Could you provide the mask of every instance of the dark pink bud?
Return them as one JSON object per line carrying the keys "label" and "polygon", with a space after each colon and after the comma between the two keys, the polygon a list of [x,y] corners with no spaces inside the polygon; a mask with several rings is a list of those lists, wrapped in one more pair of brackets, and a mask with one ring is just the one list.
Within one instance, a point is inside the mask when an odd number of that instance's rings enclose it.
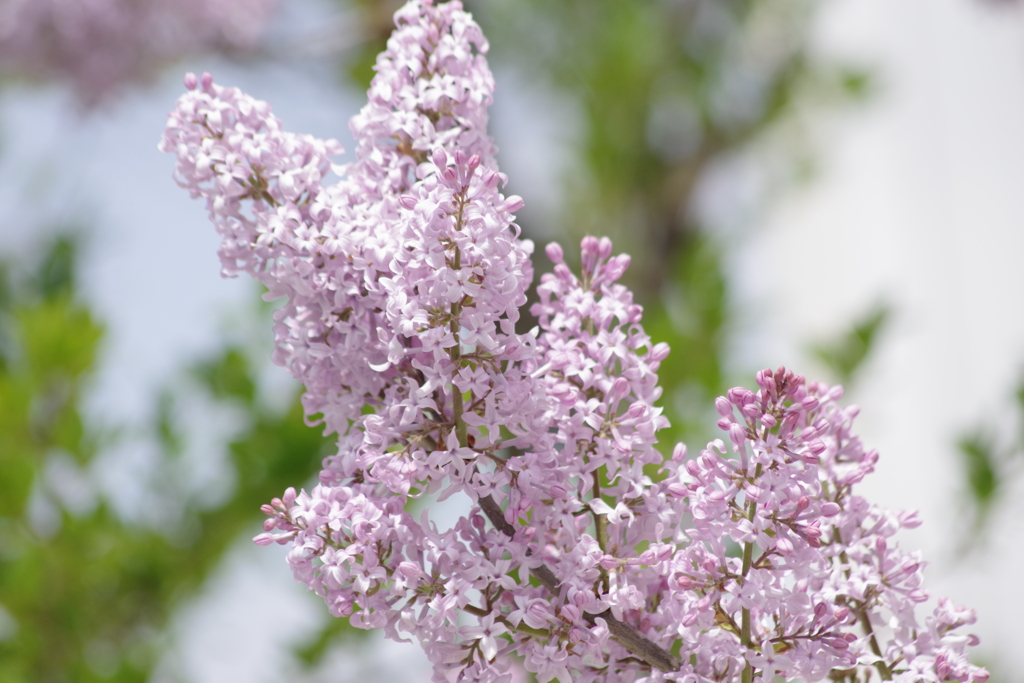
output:
{"label": "dark pink bud", "polygon": [[769,414],[764,414],[761,418],[762,424],[770,428],[774,428],[777,424],[777,420],[773,415]]}
{"label": "dark pink bud", "polygon": [[650,355],[650,360],[658,362],[662,361],[669,356],[670,348],[666,342],[660,342],[652,348]]}
{"label": "dark pink bud", "polygon": [[733,406],[725,397],[718,397],[715,401],[715,407],[717,412],[724,417],[730,417],[733,412]]}
{"label": "dark pink bud", "polygon": [[839,513],[841,509],[839,505],[833,502],[827,502],[822,505],[821,510],[821,514],[826,517],[830,517],[834,516]]}
{"label": "dark pink bud", "polygon": [[687,459],[687,449],[686,445],[681,443],[677,443],[673,450],[672,458],[674,462],[681,462]]}
{"label": "dark pink bud", "polygon": [[801,496],[797,502],[797,510],[800,511],[806,510],[810,503],[809,497],[805,496]]}
{"label": "dark pink bud", "polygon": [[264,514],[269,515],[276,515],[276,512],[272,506],[268,504],[264,504],[259,508]]}
{"label": "dark pink bud", "polygon": [[734,387],[727,392],[728,400],[735,405],[744,405],[752,400],[753,396],[750,391],[742,387]]}
{"label": "dark pink bud", "polygon": [[677,482],[673,482],[666,487],[669,494],[677,498],[682,498],[686,497],[688,490],[684,484]]}
{"label": "dark pink bud", "polygon": [[454,167],[448,167],[442,172],[442,176],[448,184],[453,184],[457,179],[457,173]]}
{"label": "dark pink bud", "polygon": [[187,72],[184,77],[184,85],[187,90],[194,90],[198,84],[198,80],[194,72]]}
{"label": "dark pink bud", "polygon": [[828,607],[824,602],[820,602],[815,605],[814,609],[815,621],[820,620],[828,611]]}
{"label": "dark pink bud", "polygon": [[623,377],[618,377],[614,382],[611,391],[611,396],[610,397],[612,401],[617,401],[619,400],[629,393],[629,382]]}
{"label": "dark pink bud", "polygon": [[465,165],[467,160],[466,153],[460,149],[455,152],[454,157],[455,165],[460,167]]}
{"label": "dark pink bud", "polygon": [[812,411],[816,409],[819,405],[819,400],[815,397],[809,396],[801,401],[801,406],[804,410],[808,411]]}
{"label": "dark pink bud", "polygon": [[836,611],[834,615],[836,622],[841,624],[845,622],[849,616],[850,612],[848,608],[841,606]]}
{"label": "dark pink bud", "polygon": [[685,575],[680,575],[675,578],[678,587],[683,590],[687,590],[691,588],[693,584],[693,582],[691,578]]}
{"label": "dark pink bud", "polygon": [[561,247],[558,243],[552,242],[547,245],[545,250],[548,257],[554,264],[559,264],[564,262],[564,253]]}
{"label": "dark pink bud", "polygon": [[432,156],[432,160],[435,166],[439,169],[445,169],[448,164],[448,159],[447,154],[443,148],[439,147],[434,150]]}
{"label": "dark pink bud", "polygon": [[277,519],[266,519],[263,523],[263,527],[264,531],[270,532],[276,528],[277,524]]}
{"label": "dark pink bud", "polygon": [[288,487],[285,492],[283,496],[283,501],[285,505],[289,507],[293,505],[297,497],[297,493],[294,487]]}
{"label": "dark pink bud", "polygon": [[723,417],[717,422],[717,426],[724,431],[729,431],[731,427],[734,423],[730,419]]}
{"label": "dark pink bud", "polygon": [[474,171],[479,165],[481,161],[479,155],[473,155],[468,162],[468,167],[470,172]]}
{"label": "dark pink bud", "polygon": [[611,255],[612,249],[612,241],[607,237],[601,237],[598,243],[598,257],[602,260],[607,259]]}
{"label": "dark pink bud", "polygon": [[730,439],[734,445],[738,448],[745,442],[746,438],[745,432],[742,426],[734,422],[729,428],[729,433]]}
{"label": "dark pink bud", "polygon": [[785,438],[791,435],[799,418],[797,413],[789,413],[784,418],[781,426],[778,431],[780,437]]}
{"label": "dark pink bud", "polygon": [[212,75],[208,72],[204,72],[200,79],[201,86],[204,91],[206,91],[210,89],[213,83],[213,79]]}
{"label": "dark pink bud", "polygon": [[700,468],[696,461],[690,459],[685,466],[687,471],[690,475],[695,477],[699,477],[700,473]]}
{"label": "dark pink bud", "polygon": [[826,450],[826,445],[822,441],[818,440],[814,440],[807,444],[808,450],[815,455],[819,455]]}

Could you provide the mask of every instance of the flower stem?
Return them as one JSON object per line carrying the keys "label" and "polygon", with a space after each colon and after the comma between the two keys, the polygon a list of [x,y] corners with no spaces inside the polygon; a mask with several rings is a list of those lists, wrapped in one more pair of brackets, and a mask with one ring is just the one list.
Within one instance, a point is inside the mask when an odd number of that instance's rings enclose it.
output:
{"label": "flower stem", "polygon": [[[741,642],[748,650],[752,649],[751,628],[751,616],[749,608],[743,607],[741,614]],[[745,581],[753,560],[753,541],[744,542],[742,561],[742,576]],[[745,665],[742,675],[742,683],[752,683],[753,675],[753,667],[748,661]],[[756,512],[756,501],[750,500],[747,504],[747,517],[752,522]],[[758,464],[755,471],[753,479],[758,479],[762,472],[762,466]]]}

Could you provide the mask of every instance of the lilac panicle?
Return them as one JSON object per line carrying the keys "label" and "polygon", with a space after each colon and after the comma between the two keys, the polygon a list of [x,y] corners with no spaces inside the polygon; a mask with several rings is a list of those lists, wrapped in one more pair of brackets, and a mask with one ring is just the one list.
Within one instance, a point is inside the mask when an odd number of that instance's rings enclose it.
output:
{"label": "lilac panicle", "polygon": [[[222,238],[221,257],[225,274],[249,273],[287,303],[275,314],[276,360],[304,383],[306,415],[338,436],[338,452],[327,459],[312,491],[289,490],[262,509],[269,516],[257,544],[286,543],[293,575],[322,597],[331,613],[398,639],[418,639],[434,665],[434,680],[508,681],[513,660],[547,682],[822,680],[984,681],[988,673],[968,663],[963,651],[977,640],[957,633],[974,615],[944,602],[921,623],[914,610],[923,600],[920,559],[899,551],[892,535],[917,519],[873,507],[852,491],[878,460],[850,431],[856,409],[838,407],[841,389],[810,383],[784,369],[758,373],[757,392],[736,388],[715,402],[724,436],[691,460],[681,444],[666,462],[656,448],[658,430],[668,424],[660,409],[657,370],[669,351],[644,333],[641,309],[619,280],[630,262],[605,239],[583,239],[580,273],[571,271],[558,244],[545,249],[555,268],[538,285],[537,330],[522,335],[514,329],[532,277],[530,242],[520,239],[513,219],[523,200],[506,196],[485,125],[494,84],[485,60],[488,43],[460,4],[414,0],[401,9],[363,110],[351,122],[357,157],[349,166],[334,165],[339,144],[286,132],[264,102],[190,74],[160,147],[178,156],[177,181],[204,200]],[[466,495],[473,507],[451,530],[441,532],[414,499]]]}

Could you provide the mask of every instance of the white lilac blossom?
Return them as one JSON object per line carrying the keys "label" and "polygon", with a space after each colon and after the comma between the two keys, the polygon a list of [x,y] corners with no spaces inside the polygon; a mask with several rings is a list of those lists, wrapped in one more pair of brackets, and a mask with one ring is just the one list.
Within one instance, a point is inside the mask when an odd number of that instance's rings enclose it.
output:
{"label": "white lilac blossom", "polygon": [[[555,268],[539,284],[538,328],[524,335],[514,329],[532,276],[530,242],[520,239],[513,219],[523,200],[506,196],[485,125],[493,87],[482,32],[458,4],[413,0],[396,14],[396,30],[379,59],[367,106],[351,121],[357,160],[346,166],[333,165],[339,143],[286,132],[265,102],[190,74],[160,148],[178,155],[177,181],[206,204],[223,241],[220,253],[225,274],[250,273],[286,304],[275,313],[276,359],[304,383],[306,416],[338,436],[338,452],[327,459],[312,491],[289,490],[263,508],[268,517],[257,544],[287,543],[293,575],[323,598],[332,614],[399,640],[417,639],[434,665],[434,680],[508,681],[516,661],[545,682],[814,680],[985,681],[988,673],[968,663],[964,649],[978,640],[957,631],[975,616],[944,601],[922,621],[915,611],[924,600],[920,558],[900,552],[893,535],[918,519],[874,507],[852,491],[878,460],[850,431],[856,408],[840,408],[841,389],[808,382],[784,369],[758,373],[756,393],[739,387],[715,402],[732,451],[719,439],[691,460],[681,444],[667,462],[654,447],[666,420],[658,406],[657,369],[669,350],[644,334],[641,309],[618,281],[630,262],[605,239],[584,238],[580,274],[574,274],[555,243],[545,250]],[[467,495],[471,511],[443,532],[416,499]]]}
{"label": "white lilac blossom", "polygon": [[92,106],[121,84],[149,76],[158,68],[193,52],[217,49],[235,51],[253,48],[277,0],[3,0],[0,4],[0,71],[34,79],[70,81],[82,102]]}

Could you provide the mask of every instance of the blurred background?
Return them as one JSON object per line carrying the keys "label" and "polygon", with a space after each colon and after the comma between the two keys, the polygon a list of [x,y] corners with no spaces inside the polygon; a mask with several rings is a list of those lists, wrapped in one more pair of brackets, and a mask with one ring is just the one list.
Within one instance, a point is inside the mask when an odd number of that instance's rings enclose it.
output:
{"label": "blurred background", "polygon": [[[608,235],[634,259],[627,280],[644,306],[647,332],[674,350],[662,367],[663,402],[673,426],[662,439],[667,451],[681,439],[696,453],[714,433],[713,398],[763,367],[784,364],[809,377],[846,385],[848,400],[862,406],[858,431],[883,457],[861,492],[888,507],[921,509],[926,524],[900,541],[928,558],[927,589],[978,610],[976,658],[1001,682],[1024,682],[1017,660],[1017,622],[1024,607],[1024,266],[1024,7],[1009,1],[955,0],[466,0],[491,42],[490,62],[498,84],[491,125],[512,191],[526,198],[520,224],[536,242],[576,243],[583,234]],[[0,682],[429,681],[429,668],[417,648],[351,629],[291,578],[281,550],[251,544],[262,520],[258,507],[288,486],[311,482],[332,442],[303,425],[294,382],[270,362],[269,312],[253,282],[220,279],[216,237],[203,209],[172,182],[173,159],[155,149],[185,71],[207,72],[268,102],[290,130],[350,142],[346,121],[362,105],[375,58],[390,31],[394,0],[0,0]]]}

